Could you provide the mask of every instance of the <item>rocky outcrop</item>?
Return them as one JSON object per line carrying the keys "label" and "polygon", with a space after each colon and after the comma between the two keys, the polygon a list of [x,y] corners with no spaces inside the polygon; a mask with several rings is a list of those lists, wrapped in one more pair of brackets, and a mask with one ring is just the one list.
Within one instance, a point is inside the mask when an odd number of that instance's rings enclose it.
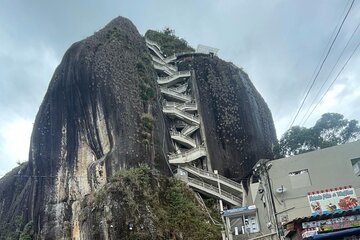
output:
{"label": "rocky outcrop", "polygon": [[[169,136],[164,130],[164,121],[159,103],[155,76],[144,40],[135,27],[128,19],[120,17],[110,22],[106,27],[85,40],[73,44],[64,56],[55,72],[36,118],[32,135],[28,166],[20,172],[15,172],[5,178],[16,178],[16,175],[32,176],[21,178],[23,188],[18,190],[22,194],[15,196],[10,189],[11,185],[1,185],[0,222],[14,222],[17,215],[25,223],[32,221],[39,236],[45,239],[64,239],[64,222],[70,222],[77,226],[81,198],[106,183],[108,177],[118,170],[145,163],[159,170],[164,174],[170,173],[166,160],[166,155]],[[72,235],[79,235],[79,228],[72,228]],[[14,212],[6,212],[11,208]]]}
{"label": "rocky outcrop", "polygon": [[110,179],[109,183],[94,194],[85,197],[82,203],[81,211],[79,215],[82,230],[79,236],[73,236],[82,239],[164,239],[212,239],[216,240],[221,238],[220,227],[209,223],[210,219],[202,209],[191,190],[182,182],[173,178],[167,178],[163,175],[143,165],[137,168],[121,171]]}
{"label": "rocky outcrop", "polygon": [[[168,153],[173,151],[166,119],[161,110],[161,95],[156,83],[156,75],[144,40],[130,20],[120,17],[115,19],[104,28],[85,40],[73,44],[64,56],[55,72],[36,118],[32,135],[28,162],[15,169],[0,180],[0,239],[17,238],[22,230],[38,239],[126,239],[133,236],[127,229],[130,222],[151,227],[145,231],[140,231],[134,239],[182,238],[186,236],[193,239],[217,239],[217,235],[205,235],[211,231],[205,223],[205,217],[197,211],[191,193],[176,185],[172,188],[176,195],[167,191],[170,183],[162,177],[172,174],[166,158]],[[275,132],[270,111],[262,98],[243,71],[231,64],[209,56],[200,55],[179,61],[179,70],[191,69],[193,79],[192,84],[202,124],[201,126],[212,169],[218,169],[224,176],[241,181],[259,158],[272,158],[272,144],[275,140]],[[117,172],[144,164],[157,173],[149,176],[150,180],[145,187],[135,182],[127,182],[126,177],[115,178],[115,182],[110,182]],[[197,223],[199,235],[187,235],[186,230],[191,222],[178,221],[179,216],[190,216],[185,207],[183,211],[177,212],[176,207],[192,201],[191,210],[199,217]],[[162,225],[168,217],[174,225]],[[182,40],[180,46],[188,46]],[[135,206],[136,211],[128,209]]]}
{"label": "rocky outcrop", "polygon": [[199,115],[202,119],[205,138],[212,169],[218,170],[220,174],[239,182],[251,173],[253,167],[258,160],[263,158],[268,159],[273,159],[272,147],[276,142],[276,133],[271,113],[266,103],[254,86],[245,72],[231,63],[224,61],[216,57],[196,55],[190,58],[185,58],[179,68],[181,70],[189,69],[193,71],[194,76],[193,80],[196,97],[198,101]]}

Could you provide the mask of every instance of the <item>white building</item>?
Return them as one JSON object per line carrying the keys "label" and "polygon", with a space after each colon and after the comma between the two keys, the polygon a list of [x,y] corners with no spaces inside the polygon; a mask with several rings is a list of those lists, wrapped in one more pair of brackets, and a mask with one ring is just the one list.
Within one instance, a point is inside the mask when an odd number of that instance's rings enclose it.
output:
{"label": "white building", "polygon": [[[254,169],[258,171],[259,181],[252,177],[249,191],[247,195],[247,205],[256,205],[260,229],[263,234],[282,230],[280,226],[295,219],[312,217],[313,219],[317,215],[325,215],[329,213],[342,212],[353,209],[360,209],[360,141],[354,142],[307,153],[295,156],[269,161],[264,160],[259,162]],[[347,206],[343,206],[343,201],[351,199],[351,204]],[[344,200],[340,200],[346,197],[348,197]]]}

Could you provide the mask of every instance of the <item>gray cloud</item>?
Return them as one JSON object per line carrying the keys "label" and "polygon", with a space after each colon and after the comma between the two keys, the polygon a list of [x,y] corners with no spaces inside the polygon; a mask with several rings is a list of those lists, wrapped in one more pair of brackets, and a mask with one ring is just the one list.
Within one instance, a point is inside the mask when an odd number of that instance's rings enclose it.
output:
{"label": "gray cloud", "polygon": [[[0,43],[0,105],[2,112],[0,116],[0,124],[4,126],[14,124],[20,120],[33,121],[55,67],[68,47],[74,42],[82,39],[98,30],[113,18],[120,15],[130,18],[142,34],[148,29],[161,29],[166,25],[176,30],[176,34],[187,40],[193,47],[200,43],[220,48],[219,55],[227,61],[231,61],[246,71],[259,91],[267,102],[272,111],[279,136],[285,131],[298,106],[304,93],[305,87],[309,81],[323,53],[327,43],[348,2],[340,1],[296,1],[274,0],[243,1],[233,0],[224,1],[216,0],[209,1],[201,0],[167,1],[163,0],[151,1],[140,0],[131,2],[114,0],[103,3],[95,0],[81,1],[53,1],[41,0],[35,1],[3,0],[0,10]],[[336,84],[337,89],[343,88],[334,98],[335,104],[323,103],[306,124],[311,125],[322,114],[321,110],[340,112],[348,118],[359,118],[359,76],[358,66],[360,62],[359,53],[353,60]],[[348,18],[328,62],[333,63],[360,19],[360,3],[357,2]],[[4,134],[0,132],[2,140],[0,144],[0,173],[14,166],[15,160],[6,154]],[[326,65],[315,88],[320,86],[331,65]],[[352,43],[345,55],[349,55],[355,43]],[[355,39],[360,39],[360,32]]]}

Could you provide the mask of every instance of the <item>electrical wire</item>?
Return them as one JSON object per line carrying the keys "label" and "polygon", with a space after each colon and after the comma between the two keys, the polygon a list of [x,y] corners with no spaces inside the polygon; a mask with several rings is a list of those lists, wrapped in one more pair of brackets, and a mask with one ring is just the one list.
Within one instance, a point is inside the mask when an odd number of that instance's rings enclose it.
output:
{"label": "electrical wire", "polygon": [[324,81],[322,85],[316,94],[311,103],[308,109],[301,120],[300,126],[302,126],[307,122],[303,120],[305,119],[305,118],[309,112],[311,108],[315,102],[317,97],[320,95],[321,91],[327,82],[330,78],[330,77],[337,66],[345,51],[351,41],[352,40],[360,25],[360,23],[359,23],[353,32],[351,36],[347,42],[341,53],[338,58],[336,62],[333,66],[325,81]]}
{"label": "electrical wire", "polygon": [[[319,68],[319,67],[321,64],[321,59],[323,59],[324,58],[326,54],[326,50],[328,49],[331,44],[331,41],[334,37],[336,33],[336,31],[341,23],[342,19],[342,16],[344,16],[346,12],[348,4],[347,3],[344,7],[344,8],[341,15],[340,16],[338,22],[334,28],[334,29],[325,47],[317,65],[314,71],[305,88],[304,89],[303,93],[301,95],[305,96],[306,92],[306,91],[309,87],[311,83],[311,80],[314,76],[315,78],[316,73]],[[350,3],[350,0],[347,2]]]}
{"label": "electrical wire", "polygon": [[306,119],[304,123],[305,124],[306,122],[312,114],[317,107],[322,101],[325,96],[331,88],[348,63],[359,47],[360,45],[360,40],[359,42],[354,50],[345,63],[335,78],[329,86],[316,105],[314,107]]}
{"label": "electrical wire", "polygon": [[306,94],[303,100],[302,101],[300,106],[297,111],[295,116],[292,121],[289,127],[290,128],[292,127],[304,104],[307,98],[317,79],[322,69],[324,64],[327,59],[338,36],[341,30],[343,25],[349,14],[353,6],[355,0],[352,0],[351,4],[346,14],[343,19],[339,28],[328,50],[326,55],[321,64],[320,67],[317,72],[316,75],[311,84],[310,87],[306,93]]}

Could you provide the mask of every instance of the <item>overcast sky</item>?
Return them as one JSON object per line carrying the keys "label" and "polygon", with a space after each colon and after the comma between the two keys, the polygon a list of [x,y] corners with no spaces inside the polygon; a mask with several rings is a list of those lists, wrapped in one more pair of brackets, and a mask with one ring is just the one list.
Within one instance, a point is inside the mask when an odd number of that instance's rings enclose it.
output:
{"label": "overcast sky", "polygon": [[[220,48],[219,57],[232,62],[246,71],[254,84],[270,107],[279,137],[287,130],[304,95],[307,85],[313,78],[314,72],[323,56],[335,28],[344,16],[352,0],[295,0],[291,1],[281,0],[246,1],[236,0],[193,0],[171,1],[166,0],[148,1],[102,1],[88,0],[78,1],[68,0],[56,1],[40,0],[34,1],[0,0],[0,142],[0,176],[15,166],[17,161],[27,160],[30,137],[34,120],[54,70],[71,44],[92,34],[118,15],[128,17],[137,27],[142,35],[148,29],[160,30],[167,26],[175,30],[176,34],[185,39],[195,48],[198,43]],[[350,119],[360,119],[360,48],[355,54],[326,96],[307,121],[305,126],[312,126],[321,115],[327,112],[338,112]],[[351,35],[360,22],[360,1],[356,0],[324,67],[295,124],[299,125],[312,100],[325,80]],[[324,87],[324,92],[353,50],[360,39],[360,29],[358,29],[335,70]]]}

